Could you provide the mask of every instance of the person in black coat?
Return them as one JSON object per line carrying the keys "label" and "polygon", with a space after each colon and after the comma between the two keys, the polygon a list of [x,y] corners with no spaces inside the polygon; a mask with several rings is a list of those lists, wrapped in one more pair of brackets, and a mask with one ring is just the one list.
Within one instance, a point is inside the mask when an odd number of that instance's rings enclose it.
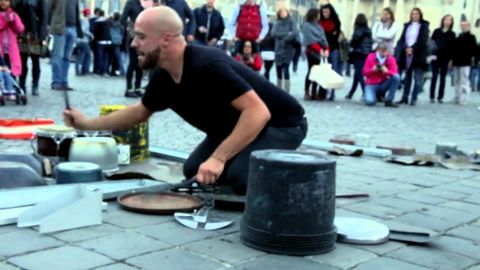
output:
{"label": "person in black coat", "polygon": [[372,33],[368,25],[368,20],[364,14],[361,13],[357,15],[355,21],[354,32],[351,39],[350,43],[351,51],[349,55],[349,61],[354,64],[355,71],[354,78],[350,92],[347,94],[346,98],[350,100],[353,96],[359,83],[360,83],[363,95],[364,94],[365,84],[363,76],[363,68],[365,64],[365,60],[368,55],[372,50],[373,41],[372,38]]}
{"label": "person in black coat", "polygon": [[[125,97],[135,98],[142,96],[141,87],[141,82],[143,75],[143,71],[140,67],[138,63],[138,57],[137,53],[135,49],[130,47],[131,42],[134,37],[133,26],[135,21],[137,17],[143,10],[140,0],[128,0],[125,5],[120,19],[121,23],[128,29],[128,42],[127,42],[129,50],[129,65],[127,69],[126,78],[126,86]],[[135,88],[132,88],[132,82],[134,71],[135,73]]]}
{"label": "person in black coat", "polygon": [[195,23],[196,27],[194,36],[196,42],[203,45],[214,46],[216,45],[218,40],[220,40],[224,32],[225,28],[224,21],[220,11],[214,8],[215,0],[207,0],[206,4],[201,7],[197,8],[193,11],[194,15]]}
{"label": "person in black coat", "polygon": [[432,71],[432,77],[430,91],[430,102],[433,103],[435,102],[435,94],[437,78],[440,73],[440,78],[439,93],[437,99],[438,103],[443,103],[444,94],[446,77],[448,70],[449,63],[452,59],[453,55],[453,47],[455,42],[456,34],[452,31],[454,20],[451,15],[447,15],[442,18],[440,27],[435,30],[432,35],[431,40],[435,43],[436,47],[436,51],[434,53],[436,59],[432,61],[431,65]]}
{"label": "person in black coat", "polygon": [[23,22],[25,27],[25,31],[18,35],[18,41],[22,63],[22,72],[19,78],[19,84],[22,89],[26,90],[26,79],[28,72],[28,58],[30,58],[32,62],[32,95],[38,95],[40,72],[40,62],[39,60],[46,50],[44,42],[47,37],[47,23],[48,15],[47,4],[45,0],[20,0],[15,2],[13,7]]}
{"label": "person in black coat", "polygon": [[184,31],[183,33],[189,43],[194,41],[195,23],[193,13],[187,2],[184,0],[163,0],[162,2],[164,5],[169,7],[175,10],[180,17],[184,25]]}
{"label": "person in black coat", "polygon": [[429,26],[429,22],[423,19],[423,12],[418,8],[413,8],[410,14],[410,22],[405,24],[401,37],[398,42],[396,48],[396,55],[400,70],[404,70],[406,73],[404,82],[405,82],[402,100],[397,102],[397,104],[408,104],[411,87],[413,78],[414,84],[411,98],[410,99],[410,105],[415,106],[417,101],[417,96],[421,89],[423,82],[423,75],[428,66],[427,61],[428,52]]}
{"label": "person in black coat", "polygon": [[471,67],[474,63],[477,52],[477,42],[475,36],[470,31],[470,23],[467,21],[461,21],[461,28],[462,31],[458,36],[455,41],[453,58],[454,76],[455,97],[451,102],[463,105],[467,104],[469,95],[471,91],[471,86],[469,78],[471,70]]}

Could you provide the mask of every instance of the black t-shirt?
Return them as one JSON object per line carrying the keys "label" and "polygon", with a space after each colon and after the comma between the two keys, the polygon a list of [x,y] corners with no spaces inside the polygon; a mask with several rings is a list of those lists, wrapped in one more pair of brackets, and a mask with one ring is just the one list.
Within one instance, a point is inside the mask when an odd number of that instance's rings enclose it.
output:
{"label": "black t-shirt", "polygon": [[168,72],[162,69],[154,70],[142,101],[145,107],[153,112],[160,111],[170,108],[185,120],[193,126],[203,131],[212,138],[223,139],[231,133],[239,118],[240,112],[231,105],[232,101],[252,89],[256,92],[270,110],[271,118],[267,125],[277,127],[293,127],[299,125],[304,115],[304,109],[295,99],[246,66],[236,61],[218,49],[192,45],[188,45],[185,50],[183,72],[181,82],[176,84]]}

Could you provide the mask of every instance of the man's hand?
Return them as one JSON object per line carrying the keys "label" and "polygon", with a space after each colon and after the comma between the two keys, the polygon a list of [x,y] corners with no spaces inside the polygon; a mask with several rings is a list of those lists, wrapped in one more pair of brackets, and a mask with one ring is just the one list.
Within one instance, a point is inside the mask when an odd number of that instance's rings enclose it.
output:
{"label": "man's hand", "polygon": [[189,42],[193,42],[194,40],[194,36],[192,35],[187,35],[187,41]]}
{"label": "man's hand", "polygon": [[412,55],[413,53],[413,48],[406,48],[406,54],[408,55]]}
{"label": "man's hand", "polygon": [[327,50],[321,50],[321,56],[327,59],[329,56],[329,51]]}
{"label": "man's hand", "polygon": [[88,118],[79,111],[75,109],[66,109],[63,113],[63,117],[65,125],[76,128],[77,129],[89,129],[88,126],[88,122],[89,122]]}
{"label": "man's hand", "polygon": [[198,29],[200,33],[206,33],[207,32],[207,28],[203,26],[200,26]]}
{"label": "man's hand", "polygon": [[208,43],[209,46],[216,46],[216,45],[218,41],[218,39],[216,38],[212,38]]}
{"label": "man's hand", "polygon": [[201,164],[198,170],[196,177],[197,181],[202,184],[212,184],[216,182],[222,173],[223,173],[225,164],[219,160],[213,157],[211,157]]}
{"label": "man's hand", "polygon": [[389,70],[386,66],[382,66],[382,67],[381,71],[385,74],[388,74]]}

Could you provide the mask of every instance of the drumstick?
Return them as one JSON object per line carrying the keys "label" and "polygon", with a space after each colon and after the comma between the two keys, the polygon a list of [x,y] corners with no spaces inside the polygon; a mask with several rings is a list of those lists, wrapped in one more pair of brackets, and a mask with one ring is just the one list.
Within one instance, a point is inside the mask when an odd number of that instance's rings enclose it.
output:
{"label": "drumstick", "polygon": [[65,105],[67,110],[70,110],[71,109],[69,101],[68,92],[67,90],[62,91],[64,92]]}

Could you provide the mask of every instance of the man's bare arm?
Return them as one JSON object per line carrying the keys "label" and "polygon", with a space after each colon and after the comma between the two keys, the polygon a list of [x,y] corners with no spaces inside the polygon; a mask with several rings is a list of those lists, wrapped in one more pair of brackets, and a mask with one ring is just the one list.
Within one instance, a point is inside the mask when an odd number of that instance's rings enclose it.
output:
{"label": "man's bare arm", "polygon": [[90,119],[86,118],[82,113],[74,109],[64,111],[64,120],[67,125],[78,129],[89,130],[124,130],[132,127],[139,123],[146,121],[153,113],[145,107],[141,102],[137,102],[137,103],[130,105],[124,109],[116,111],[106,115]]}

